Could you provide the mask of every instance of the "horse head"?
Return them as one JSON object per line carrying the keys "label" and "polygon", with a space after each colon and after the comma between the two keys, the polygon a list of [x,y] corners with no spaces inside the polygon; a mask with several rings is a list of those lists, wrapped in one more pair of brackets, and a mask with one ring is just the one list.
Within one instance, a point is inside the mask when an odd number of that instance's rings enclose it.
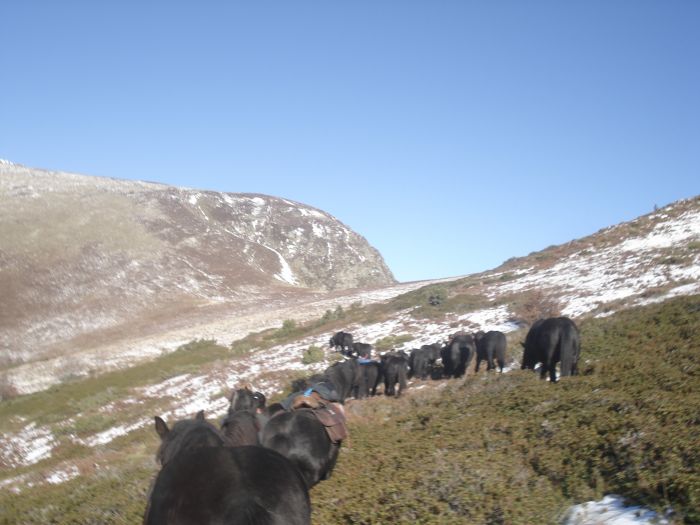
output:
{"label": "horse head", "polygon": [[205,446],[221,446],[226,444],[226,439],[216,427],[205,420],[204,411],[199,411],[193,419],[177,421],[171,429],[161,417],[155,415],[155,429],[161,440],[161,444],[155,456],[161,465],[166,465],[178,452]]}
{"label": "horse head", "polygon": [[260,392],[254,390],[250,384],[246,384],[243,388],[240,388],[233,391],[230,397],[230,402],[229,413],[232,413],[243,410],[254,411],[259,411],[265,408],[266,402],[266,396]]}

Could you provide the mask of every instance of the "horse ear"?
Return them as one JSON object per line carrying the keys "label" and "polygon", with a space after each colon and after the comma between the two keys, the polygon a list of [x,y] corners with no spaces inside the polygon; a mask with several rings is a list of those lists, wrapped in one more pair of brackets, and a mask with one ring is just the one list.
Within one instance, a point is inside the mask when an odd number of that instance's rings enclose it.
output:
{"label": "horse ear", "polygon": [[195,420],[200,421],[205,421],[204,410],[200,410],[197,414],[196,413]]}
{"label": "horse ear", "polygon": [[161,440],[165,438],[169,432],[167,425],[163,419],[159,416],[155,416],[155,428],[158,435],[160,436]]}

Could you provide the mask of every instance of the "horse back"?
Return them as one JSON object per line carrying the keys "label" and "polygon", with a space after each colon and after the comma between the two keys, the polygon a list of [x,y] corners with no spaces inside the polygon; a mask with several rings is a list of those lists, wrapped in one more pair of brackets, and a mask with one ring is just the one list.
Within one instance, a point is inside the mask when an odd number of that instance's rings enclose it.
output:
{"label": "horse back", "polygon": [[328,477],[334,466],[338,455],[339,446],[332,443],[324,426],[312,412],[305,410],[294,410],[294,411],[282,413],[271,418],[263,430],[261,442],[262,446],[275,450],[287,458],[298,468],[309,487]]}
{"label": "horse back", "polygon": [[194,525],[212,523],[230,524],[305,525],[310,524],[310,503],[307,489],[304,481],[294,466],[277,452],[259,447],[207,447],[181,453],[163,467],[156,478],[144,521],[145,525]]}

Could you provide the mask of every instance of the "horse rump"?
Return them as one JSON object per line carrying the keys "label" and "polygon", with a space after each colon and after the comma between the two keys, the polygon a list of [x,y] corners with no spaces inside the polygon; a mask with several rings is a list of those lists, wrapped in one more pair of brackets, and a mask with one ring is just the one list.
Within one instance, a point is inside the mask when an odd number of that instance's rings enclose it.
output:
{"label": "horse rump", "polygon": [[330,438],[324,426],[313,413],[308,410],[294,410],[273,416],[264,427],[262,432],[261,443],[264,447],[277,451],[290,461],[298,470],[309,488],[324,480],[328,479],[332,473],[339,453],[340,443],[333,443]]}
{"label": "horse rump", "polygon": [[237,447],[205,447],[180,453],[163,467],[155,480],[144,519],[144,525],[201,525],[208,524],[245,525],[308,525],[310,521],[310,501],[305,482],[295,467],[285,458],[275,451],[255,446]]}

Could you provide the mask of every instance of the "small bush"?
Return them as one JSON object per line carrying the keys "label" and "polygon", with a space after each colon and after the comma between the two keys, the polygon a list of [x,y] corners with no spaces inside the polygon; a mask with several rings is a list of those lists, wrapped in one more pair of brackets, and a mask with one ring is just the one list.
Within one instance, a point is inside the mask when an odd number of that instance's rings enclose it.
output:
{"label": "small bush", "polygon": [[308,365],[320,362],[324,360],[325,356],[325,352],[319,346],[312,345],[308,349],[304,351],[301,359],[303,364]]}
{"label": "small bush", "polygon": [[324,314],[321,319],[322,323],[334,321],[342,319],[346,317],[346,313],[341,305],[337,305],[337,307],[333,310],[328,309]]}
{"label": "small bush", "polygon": [[218,342],[214,339],[195,339],[181,346],[176,350],[194,352],[207,349],[212,346],[216,346]]}
{"label": "small bush", "polygon": [[281,340],[301,336],[304,332],[309,330],[309,326],[299,326],[296,321],[292,319],[286,319],[280,328],[269,333],[263,336],[265,340],[273,340],[279,343]]}
{"label": "small bush", "polygon": [[388,336],[378,339],[373,345],[376,351],[384,352],[390,350],[399,346],[406,342],[413,340],[415,338],[411,335],[407,334],[401,334],[403,335],[392,336]]}

